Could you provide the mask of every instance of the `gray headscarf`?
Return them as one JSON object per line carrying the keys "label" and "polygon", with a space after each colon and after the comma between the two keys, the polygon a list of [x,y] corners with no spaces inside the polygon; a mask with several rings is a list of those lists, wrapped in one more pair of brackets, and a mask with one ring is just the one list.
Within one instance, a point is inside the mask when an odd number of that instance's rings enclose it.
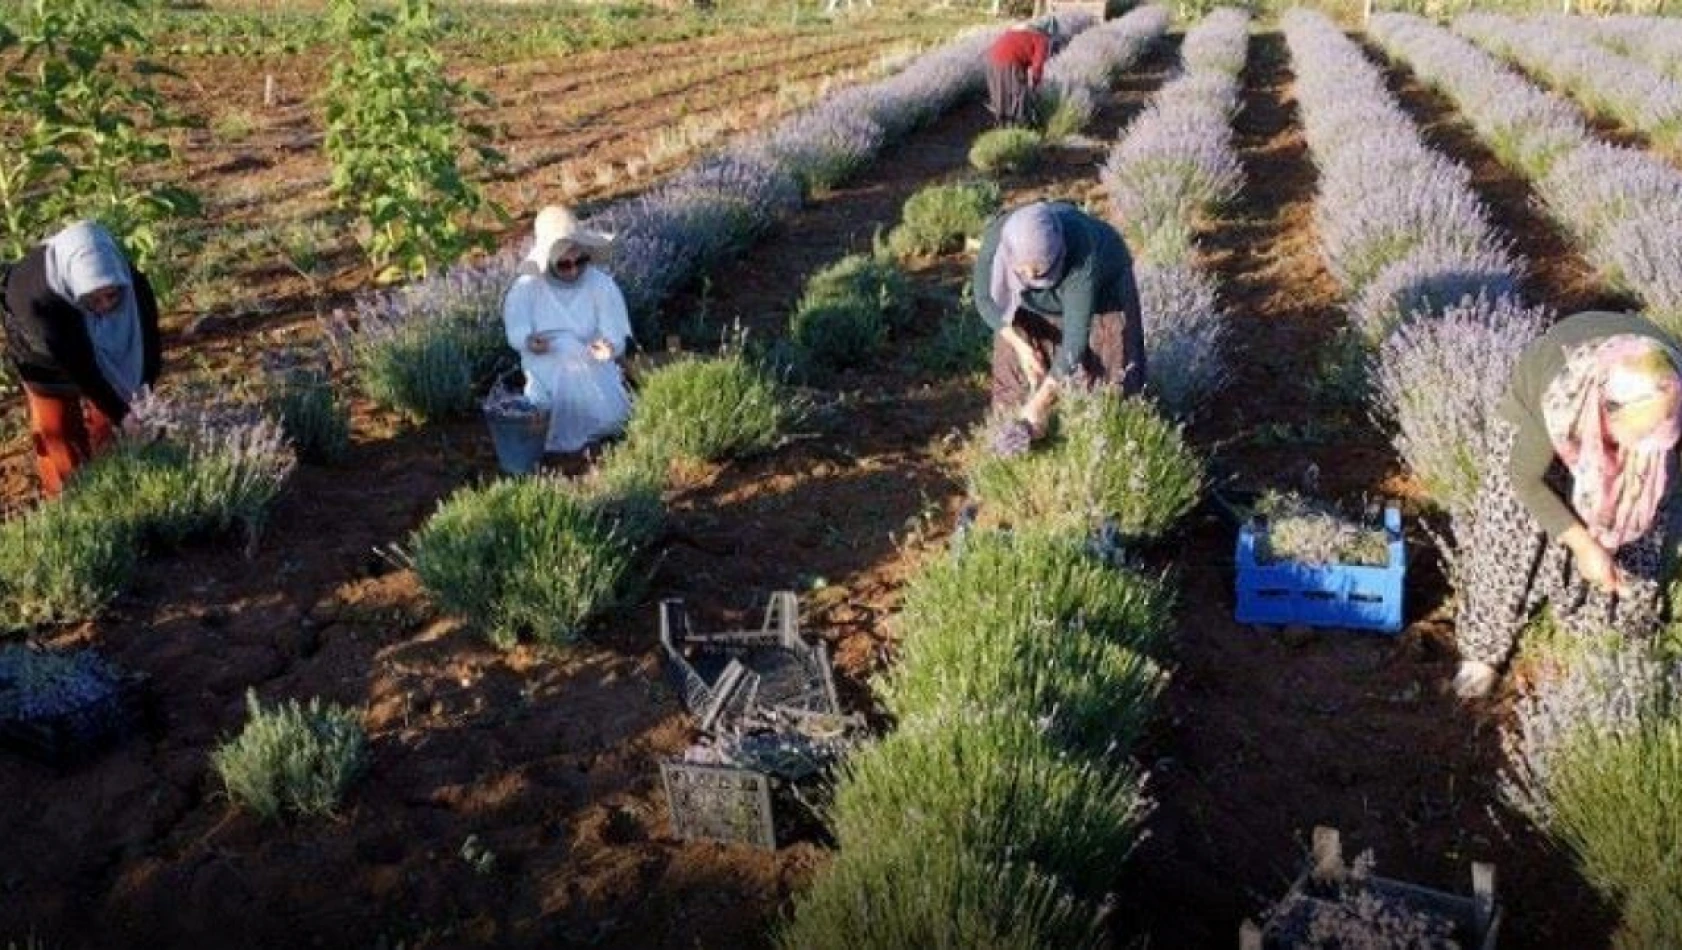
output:
{"label": "gray headscarf", "polygon": [[[143,386],[144,351],[139,312],[127,262],[112,236],[96,222],[82,221],[69,226],[46,240],[46,279],[50,290],[74,304],[82,315],[101,373],[122,399],[130,400]],[[107,286],[122,289],[121,302],[108,315],[95,314],[81,302],[86,295]]]}
{"label": "gray headscarf", "polygon": [[[1065,242],[1053,206],[1045,202],[1035,202],[1012,212],[1002,227],[999,243],[993,260],[989,288],[993,302],[1003,310],[1005,323],[1011,322],[1026,289],[1043,289],[1055,285],[1062,275]],[[1034,279],[1024,279],[1016,272],[1022,265],[1040,276]]]}

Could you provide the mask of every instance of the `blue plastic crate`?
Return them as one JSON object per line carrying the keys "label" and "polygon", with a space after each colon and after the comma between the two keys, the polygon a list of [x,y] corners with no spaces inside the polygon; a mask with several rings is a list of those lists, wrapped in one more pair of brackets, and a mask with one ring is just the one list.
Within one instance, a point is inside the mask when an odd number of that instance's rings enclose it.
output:
{"label": "blue plastic crate", "polygon": [[1258,564],[1255,557],[1259,530],[1254,521],[1241,528],[1236,547],[1237,593],[1236,619],[1241,623],[1338,627],[1396,633],[1403,625],[1403,597],[1406,562],[1399,510],[1392,505],[1385,510],[1384,525],[1388,535],[1389,564],[1382,567],[1347,565],[1308,565],[1285,562]]}

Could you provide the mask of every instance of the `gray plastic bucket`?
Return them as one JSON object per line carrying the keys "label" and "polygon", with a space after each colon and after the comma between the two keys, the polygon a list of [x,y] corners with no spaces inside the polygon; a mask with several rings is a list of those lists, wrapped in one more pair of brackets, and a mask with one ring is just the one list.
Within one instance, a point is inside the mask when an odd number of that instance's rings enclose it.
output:
{"label": "gray plastic bucket", "polygon": [[509,415],[486,411],[485,418],[491,433],[499,465],[505,473],[519,475],[532,473],[543,455],[547,436],[548,420],[544,413]]}

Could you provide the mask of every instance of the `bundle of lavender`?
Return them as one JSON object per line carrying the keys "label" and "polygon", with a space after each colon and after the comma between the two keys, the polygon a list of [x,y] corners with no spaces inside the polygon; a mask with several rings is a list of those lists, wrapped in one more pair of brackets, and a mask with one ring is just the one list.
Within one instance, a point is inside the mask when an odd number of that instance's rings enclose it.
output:
{"label": "bundle of lavender", "polygon": [[1254,515],[1266,520],[1266,530],[1259,534],[1257,549],[1258,561],[1263,564],[1286,562],[1309,565],[1344,565],[1385,566],[1389,560],[1387,532],[1379,524],[1348,519],[1328,504],[1305,498],[1297,493],[1270,490],[1263,493],[1254,508]]}

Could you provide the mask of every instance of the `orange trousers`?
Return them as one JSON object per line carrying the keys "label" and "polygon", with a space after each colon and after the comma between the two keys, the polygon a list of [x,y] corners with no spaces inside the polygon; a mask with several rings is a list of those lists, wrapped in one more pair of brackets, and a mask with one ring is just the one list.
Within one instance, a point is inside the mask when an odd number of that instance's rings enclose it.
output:
{"label": "orange trousers", "polygon": [[74,471],[108,446],[113,439],[113,423],[98,407],[69,388],[48,390],[32,387],[26,383],[24,389],[29,409],[32,441],[43,494],[47,498],[57,497]]}

